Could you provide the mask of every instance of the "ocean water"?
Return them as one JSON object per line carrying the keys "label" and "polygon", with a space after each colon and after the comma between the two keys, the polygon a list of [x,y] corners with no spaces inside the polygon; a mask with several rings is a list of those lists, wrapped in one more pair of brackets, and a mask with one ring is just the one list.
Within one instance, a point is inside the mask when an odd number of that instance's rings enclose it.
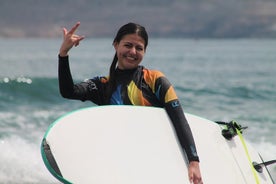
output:
{"label": "ocean water", "polygon": [[[148,68],[161,70],[169,79],[174,86],[184,108],[184,111],[213,120],[227,121],[234,120],[249,128],[244,131],[244,136],[266,160],[276,159],[276,51],[276,40],[248,39],[226,40],[222,39],[218,40],[212,39],[208,40],[178,39],[151,39],[143,63]],[[59,93],[57,75],[57,55],[62,39],[0,39],[0,169],[0,183],[59,183],[48,171],[44,165],[40,153],[41,140],[48,126],[61,115],[73,110],[94,105],[90,102],[73,101],[62,98]],[[73,48],[70,54],[70,63],[73,77],[76,82],[99,75],[107,75],[110,64],[114,54],[112,46],[112,38],[104,39],[85,39],[77,48]],[[276,164],[268,167],[274,179],[276,178]]]}

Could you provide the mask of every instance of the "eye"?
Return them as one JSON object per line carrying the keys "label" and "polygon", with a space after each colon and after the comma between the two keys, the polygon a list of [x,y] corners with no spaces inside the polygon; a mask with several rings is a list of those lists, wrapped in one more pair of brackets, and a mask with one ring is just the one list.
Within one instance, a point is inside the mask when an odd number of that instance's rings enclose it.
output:
{"label": "eye", "polygon": [[135,50],[139,51],[143,51],[145,49],[143,47],[139,46],[135,48],[137,49]]}
{"label": "eye", "polygon": [[124,46],[127,48],[131,48],[132,46],[133,45],[129,43],[125,43]]}

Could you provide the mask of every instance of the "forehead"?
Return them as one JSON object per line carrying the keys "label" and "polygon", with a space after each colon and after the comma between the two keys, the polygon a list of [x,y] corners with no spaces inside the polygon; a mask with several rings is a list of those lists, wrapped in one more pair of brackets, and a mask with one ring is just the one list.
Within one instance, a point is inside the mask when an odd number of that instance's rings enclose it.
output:
{"label": "forehead", "polygon": [[142,37],[137,34],[133,33],[135,34],[130,34],[126,35],[122,38],[120,42],[124,43],[128,42],[126,43],[138,44],[136,45],[141,45],[145,46],[145,41]]}

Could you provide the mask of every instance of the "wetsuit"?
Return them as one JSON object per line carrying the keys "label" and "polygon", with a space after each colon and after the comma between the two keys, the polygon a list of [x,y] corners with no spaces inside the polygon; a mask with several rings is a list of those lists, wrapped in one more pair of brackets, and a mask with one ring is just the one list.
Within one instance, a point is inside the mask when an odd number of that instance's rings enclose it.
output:
{"label": "wetsuit", "polygon": [[[111,105],[129,105],[152,106],[165,108],[172,121],[182,147],[185,151],[189,161],[199,161],[193,137],[191,131],[184,114],[180,103],[172,86],[165,76],[161,72],[147,69],[142,66],[138,66],[138,68],[127,70],[121,70],[117,68],[115,73],[116,77],[116,88],[112,94],[109,103]],[[97,77],[74,85],[69,66],[69,61],[68,57],[59,57],[59,70],[58,74],[59,78],[59,86],[61,95],[66,98],[80,100],[84,101],[88,100],[98,105],[105,105],[105,94],[107,87],[108,77]]]}

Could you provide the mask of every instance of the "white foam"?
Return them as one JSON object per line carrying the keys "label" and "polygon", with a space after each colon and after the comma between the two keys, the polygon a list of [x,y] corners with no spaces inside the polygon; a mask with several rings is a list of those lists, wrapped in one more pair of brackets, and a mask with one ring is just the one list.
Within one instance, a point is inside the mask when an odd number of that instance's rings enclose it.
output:
{"label": "white foam", "polygon": [[40,143],[31,143],[17,136],[11,136],[11,137],[0,139],[0,151],[1,149],[0,156],[0,181],[4,183],[59,183],[48,171],[46,167],[44,166],[42,158],[40,152]]}

